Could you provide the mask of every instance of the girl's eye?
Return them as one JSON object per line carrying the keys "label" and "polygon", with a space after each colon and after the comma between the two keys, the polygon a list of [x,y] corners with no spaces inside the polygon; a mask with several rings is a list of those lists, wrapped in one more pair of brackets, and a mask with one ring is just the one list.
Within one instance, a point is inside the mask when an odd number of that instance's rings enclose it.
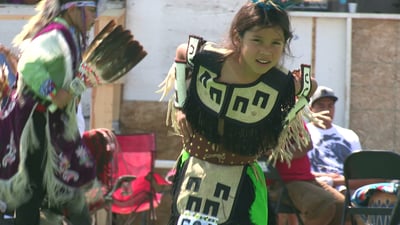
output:
{"label": "girl's eye", "polygon": [[284,45],[283,44],[283,42],[277,41],[276,41],[271,44],[278,46]]}

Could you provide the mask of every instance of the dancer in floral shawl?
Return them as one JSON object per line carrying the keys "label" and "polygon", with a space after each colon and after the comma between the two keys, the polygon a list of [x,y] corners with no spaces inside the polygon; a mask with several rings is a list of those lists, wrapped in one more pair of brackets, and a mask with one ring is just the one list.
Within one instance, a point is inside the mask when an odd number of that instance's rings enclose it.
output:
{"label": "dancer in floral shawl", "polygon": [[91,156],[81,141],[76,119],[76,100],[79,96],[70,92],[68,85],[74,77],[81,60],[81,53],[85,46],[87,31],[94,23],[96,16],[96,0],[85,1],[67,0],[42,0],[37,6],[37,12],[24,27],[21,33],[13,40],[22,52],[18,62],[18,82],[17,89],[11,93],[5,106],[1,109],[0,152],[1,161],[0,168],[0,198],[7,206],[8,210],[16,210],[16,225],[39,225],[39,211],[45,197],[48,204],[53,206],[67,209],[70,220],[74,224],[90,224],[90,218],[82,191],[85,186],[91,186],[95,178],[95,167]]}

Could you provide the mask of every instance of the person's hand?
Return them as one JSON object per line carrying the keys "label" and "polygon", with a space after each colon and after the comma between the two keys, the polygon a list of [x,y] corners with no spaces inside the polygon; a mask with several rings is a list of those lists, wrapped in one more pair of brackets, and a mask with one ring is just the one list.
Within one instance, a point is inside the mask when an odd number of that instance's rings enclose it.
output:
{"label": "person's hand", "polygon": [[344,176],[340,174],[335,173],[331,175],[331,176],[333,180],[333,182],[335,186],[344,185],[345,181],[344,183],[345,179]]}
{"label": "person's hand", "polygon": [[186,116],[182,111],[178,110],[176,113],[176,116],[179,129],[181,135],[182,135],[184,143],[189,141],[191,136],[192,136],[193,132],[189,123],[187,122],[186,117]]}
{"label": "person's hand", "polygon": [[[295,88],[295,92],[297,96],[302,90],[301,89],[303,86],[303,79],[302,74],[300,69],[299,69],[291,71],[294,78]],[[311,88],[307,96],[305,97],[309,98],[313,95],[316,90],[318,86],[318,84],[315,78],[314,77],[310,77],[311,87],[309,88]]]}
{"label": "person's hand", "polygon": [[300,69],[297,69],[292,71],[292,74],[294,78],[295,89],[295,93],[298,93],[302,90],[300,90],[302,86],[302,75]]}
{"label": "person's hand", "polygon": [[70,101],[71,101],[73,97],[70,93],[69,91],[63,89],[59,89],[53,99],[52,98],[53,104],[55,104],[58,108],[62,109],[67,106]]}
{"label": "person's hand", "polygon": [[334,181],[333,181],[332,177],[326,176],[319,176],[314,178],[316,179],[316,180],[321,183],[325,183],[329,185],[329,186],[333,186],[334,185]]}
{"label": "person's hand", "polygon": [[328,127],[327,125],[332,123],[332,119],[329,115],[329,111],[328,110],[324,110],[324,111],[317,112],[313,112],[311,113],[312,121],[316,126],[321,128],[325,129]]}
{"label": "person's hand", "polygon": [[313,174],[316,178],[317,181],[326,183],[330,185],[331,186],[343,185],[344,183],[344,176],[340,174],[336,173],[313,173]]}

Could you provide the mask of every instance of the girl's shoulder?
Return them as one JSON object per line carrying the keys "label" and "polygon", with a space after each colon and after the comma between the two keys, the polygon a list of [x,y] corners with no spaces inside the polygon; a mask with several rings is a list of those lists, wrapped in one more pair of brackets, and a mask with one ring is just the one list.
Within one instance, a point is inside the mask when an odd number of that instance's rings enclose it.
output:
{"label": "girl's shoulder", "polygon": [[193,62],[195,66],[200,66],[200,65],[207,68],[213,68],[217,65],[221,65],[225,60],[228,53],[230,52],[226,49],[217,47],[215,44],[216,43],[208,42],[204,44],[204,45],[196,54],[193,59]]}
{"label": "girl's shoulder", "polygon": [[196,54],[194,58],[194,63],[195,61],[200,59],[203,60],[208,58],[212,60],[219,59],[224,59],[230,52],[229,50],[218,46],[215,43],[211,42],[206,42],[202,47]]}
{"label": "girl's shoulder", "polygon": [[224,55],[229,55],[232,51],[230,50],[217,45],[216,43],[208,41],[208,42],[205,43],[202,48],[201,51],[209,52],[213,52]]}

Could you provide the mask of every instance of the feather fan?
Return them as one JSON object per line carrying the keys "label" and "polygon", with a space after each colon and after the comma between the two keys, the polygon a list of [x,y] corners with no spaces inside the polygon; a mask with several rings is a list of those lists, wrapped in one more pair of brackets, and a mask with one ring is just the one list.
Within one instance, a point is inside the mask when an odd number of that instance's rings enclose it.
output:
{"label": "feather fan", "polygon": [[134,39],[132,33],[128,30],[123,28],[122,25],[117,25],[112,19],[95,37],[83,54],[82,61],[78,75],[71,84],[71,91],[77,95],[81,94],[86,88],[92,87],[113,82],[122,77],[141,61],[147,54],[140,42]]}
{"label": "feather fan", "polygon": [[85,54],[84,57],[90,52],[92,52],[103,40],[103,39],[111,33],[116,26],[116,24],[114,20],[110,20],[96,36],[94,39],[87,48],[84,54]]}

